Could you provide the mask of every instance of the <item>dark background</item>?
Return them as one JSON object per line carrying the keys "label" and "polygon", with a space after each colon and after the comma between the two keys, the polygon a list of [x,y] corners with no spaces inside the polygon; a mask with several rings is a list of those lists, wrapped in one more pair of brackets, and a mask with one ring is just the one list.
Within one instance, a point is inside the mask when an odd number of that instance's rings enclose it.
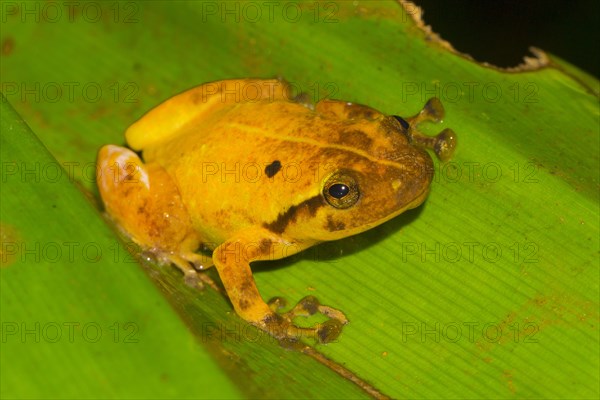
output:
{"label": "dark background", "polygon": [[600,44],[600,0],[424,0],[414,0],[424,11],[425,24],[432,26],[433,31],[452,44],[458,51],[469,54],[478,61],[485,61],[501,67],[512,67],[521,63],[524,55],[531,55],[527,48],[533,46],[554,54],[595,76],[600,77],[599,51]]}

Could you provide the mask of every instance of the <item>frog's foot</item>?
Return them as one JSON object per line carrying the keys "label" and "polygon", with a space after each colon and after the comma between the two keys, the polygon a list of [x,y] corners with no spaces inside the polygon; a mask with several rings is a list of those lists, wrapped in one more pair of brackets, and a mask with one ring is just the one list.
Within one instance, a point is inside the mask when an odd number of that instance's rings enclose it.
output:
{"label": "frog's foot", "polygon": [[[280,314],[275,313],[285,306],[285,300],[279,297],[274,298],[269,301],[269,306],[274,313],[268,317],[266,322],[268,330],[272,332],[273,336],[283,338],[289,340],[297,340],[304,337],[312,338],[316,340],[320,343],[328,343],[334,341],[340,334],[344,325],[348,323],[346,316],[340,311],[331,307],[320,304],[317,298],[313,296],[307,296],[299,301],[290,311]],[[311,328],[299,327],[293,324],[293,320],[297,317],[308,317],[318,313],[326,316],[330,319]]]}
{"label": "frog's foot", "polygon": [[[274,299],[269,306],[261,296],[256,286],[249,263],[255,260],[265,260],[273,256],[273,244],[280,240],[268,231],[261,229],[256,229],[239,233],[237,237],[218,246],[213,253],[213,260],[217,269],[222,283],[237,314],[243,319],[259,328],[279,340],[284,344],[293,344],[300,345],[299,339],[308,337],[313,338],[322,343],[327,343],[336,339],[341,332],[342,328],[348,321],[344,314],[330,307],[321,305],[316,298],[310,296],[303,299],[291,310],[286,313],[280,314],[275,311],[284,304],[283,299]],[[330,318],[325,322],[309,328],[299,327],[294,324],[293,319],[297,316],[310,316],[319,312]],[[245,258],[240,257],[239,248],[250,248],[244,254]],[[258,243],[262,245],[245,246],[246,243]]]}
{"label": "frog's foot", "polygon": [[433,150],[438,158],[443,161],[449,160],[453,155],[456,145],[456,135],[452,129],[447,128],[434,137],[428,136],[421,133],[418,129],[419,124],[426,121],[437,123],[441,122],[445,114],[444,108],[441,102],[438,98],[430,98],[421,111],[416,115],[412,117],[404,119],[398,116],[394,116],[406,131],[409,140],[416,145]]}

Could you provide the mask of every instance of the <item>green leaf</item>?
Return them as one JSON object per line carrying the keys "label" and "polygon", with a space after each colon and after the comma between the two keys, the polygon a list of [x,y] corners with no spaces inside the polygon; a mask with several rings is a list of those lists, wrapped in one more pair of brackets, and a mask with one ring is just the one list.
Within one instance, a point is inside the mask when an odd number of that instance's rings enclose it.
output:
{"label": "green leaf", "polygon": [[[1,270],[2,397],[327,397],[365,397],[365,392],[317,360],[319,353],[334,361],[340,374],[351,372],[383,394],[396,398],[500,398],[515,397],[598,398],[599,198],[599,148],[598,81],[551,55],[536,66],[508,72],[478,64],[452,51],[410,17],[418,12],[411,4],[392,2],[306,2],[269,3],[255,2],[82,2],[70,14],[62,3],[35,2],[2,4],[2,91],[40,139],[42,146],[2,104],[2,257],[9,257],[11,242],[21,245]],[[423,127],[430,135],[450,126],[459,136],[455,159],[436,166],[436,176],[426,204],[364,234],[315,247],[299,255],[253,266],[262,297],[284,296],[291,304],[309,294],[345,312],[350,321],[335,344],[316,346],[317,353],[304,354],[286,350],[236,317],[225,297],[209,288],[199,293],[185,286],[173,268],[144,266],[163,294],[154,289],[135,263],[127,263],[126,252],[111,229],[69,179],[95,200],[94,164],[97,148],[106,143],[122,144],[124,129],[151,107],[181,91],[202,83],[225,78],[282,76],[313,98],[328,96],[370,105],[386,113],[407,116],[417,113],[429,97],[439,96],[447,111],[443,124]],[[77,250],[77,261],[68,262],[63,242],[96,243],[104,255],[98,261]],[[96,344],[81,338],[85,323],[98,323],[104,334]],[[130,346],[123,342],[126,322],[133,322],[140,340]],[[66,339],[65,323],[78,322],[73,343]],[[65,169],[55,182],[53,162],[43,145]],[[51,344],[53,322],[62,327],[63,338]],[[51,261],[55,242],[64,252],[57,262]],[[20,326],[34,330],[39,321],[40,343]],[[35,246],[31,254],[22,245]]]}
{"label": "green leaf", "polygon": [[[1,353],[3,398],[25,397],[30,398],[59,397],[63,398],[134,397],[170,398],[181,396],[198,398],[239,397],[239,393],[216,363],[196,341],[160,294],[150,283],[94,208],[70,182],[64,171],[2,97],[1,139],[2,181],[1,225],[2,233],[1,309],[2,313]],[[201,375],[195,371],[200,364],[203,370]]]}

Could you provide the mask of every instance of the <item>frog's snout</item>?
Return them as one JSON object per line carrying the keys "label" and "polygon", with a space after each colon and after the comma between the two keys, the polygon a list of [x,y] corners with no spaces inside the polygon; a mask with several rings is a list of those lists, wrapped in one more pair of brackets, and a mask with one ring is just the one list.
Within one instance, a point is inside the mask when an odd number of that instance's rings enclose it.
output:
{"label": "frog's snout", "polygon": [[408,209],[416,207],[424,201],[428,194],[430,185],[433,179],[433,161],[427,152],[421,149],[416,148],[412,148],[411,151],[405,154],[397,161],[398,166],[391,181],[391,189],[395,195],[398,208],[403,209]]}

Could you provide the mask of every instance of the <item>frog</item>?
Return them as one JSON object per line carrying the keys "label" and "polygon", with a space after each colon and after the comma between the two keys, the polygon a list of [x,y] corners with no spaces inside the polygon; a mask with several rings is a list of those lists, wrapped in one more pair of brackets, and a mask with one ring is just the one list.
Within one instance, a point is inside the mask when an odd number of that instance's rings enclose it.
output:
{"label": "frog", "polygon": [[[323,242],[341,239],[364,232],[422,204],[428,195],[433,176],[433,161],[427,150],[433,151],[441,161],[450,159],[456,146],[456,134],[448,127],[436,136],[427,136],[419,131],[418,125],[425,121],[440,122],[445,115],[441,100],[432,97],[415,116],[405,118],[386,114],[363,104],[327,98],[312,103],[303,95],[293,95],[292,85],[283,79],[253,79],[247,78],[209,82],[175,95],[149,111],[127,129],[124,135],[128,146],[106,145],[99,149],[97,186],[107,214],[140,248],[151,253],[162,263],[175,265],[183,272],[186,282],[193,284],[206,269],[214,267],[233,308],[239,317],[282,341],[296,341],[309,337],[322,344],[336,340],[348,319],[342,311],[322,303],[314,296],[306,296],[288,312],[282,312],[286,301],[279,297],[265,302],[257,288],[250,263],[285,258]],[[296,324],[295,317],[321,314],[326,321],[306,328]]]}

